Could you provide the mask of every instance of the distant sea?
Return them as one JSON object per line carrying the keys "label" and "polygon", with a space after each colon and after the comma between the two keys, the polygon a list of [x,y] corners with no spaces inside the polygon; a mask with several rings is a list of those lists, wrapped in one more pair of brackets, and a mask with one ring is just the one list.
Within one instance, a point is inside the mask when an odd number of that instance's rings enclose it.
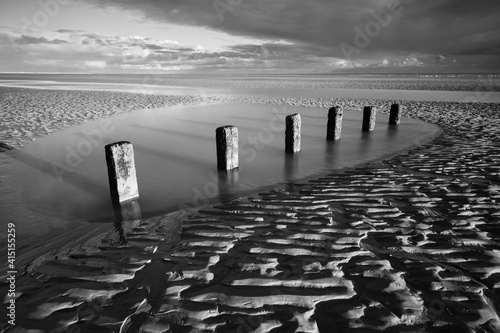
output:
{"label": "distant sea", "polygon": [[7,80],[30,80],[64,82],[112,83],[135,84],[142,84],[146,81],[150,81],[149,83],[168,85],[170,80],[195,79],[211,78],[229,80],[256,80],[260,79],[269,80],[289,80],[295,78],[302,80],[348,81],[353,80],[357,81],[382,79],[391,81],[398,80],[430,80],[434,79],[456,81],[456,80],[469,81],[484,81],[493,80],[497,85],[500,78],[500,74],[470,73],[447,73],[425,74],[351,74],[331,73],[321,74],[317,73],[307,74],[285,74],[281,73],[277,74],[255,74],[247,73],[243,74],[227,73],[223,72],[217,73],[202,72],[198,73],[161,74],[153,73],[117,74],[81,73],[0,73],[0,81]]}
{"label": "distant sea", "polygon": [[297,97],[312,98],[350,98],[379,99],[397,101],[411,100],[420,101],[473,102],[500,102],[500,74],[430,74],[340,74],[336,73],[322,74],[259,74],[209,73],[195,73],[159,74],[150,73],[134,74],[109,74],[21,73],[0,73],[0,86],[20,87],[46,89],[123,91],[153,94],[182,95],[204,95],[215,94],[293,98]]}

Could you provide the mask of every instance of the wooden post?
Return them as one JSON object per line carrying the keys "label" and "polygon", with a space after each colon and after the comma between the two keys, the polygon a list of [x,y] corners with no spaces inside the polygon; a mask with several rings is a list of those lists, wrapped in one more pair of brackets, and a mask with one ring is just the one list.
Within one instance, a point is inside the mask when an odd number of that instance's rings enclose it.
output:
{"label": "wooden post", "polygon": [[327,132],[327,140],[339,140],[341,137],[342,121],[343,115],[343,111],[338,107],[333,107],[331,108],[330,108],[328,113]]}
{"label": "wooden post", "polygon": [[235,126],[227,125],[216,129],[217,162],[217,166],[219,170],[230,170],[238,168],[239,164],[238,157],[238,130]]}
{"label": "wooden post", "polygon": [[137,181],[133,147],[130,142],[122,141],[111,144],[105,146],[105,151],[110,189],[110,193],[113,201],[121,202],[137,198],[139,197],[138,186]]}
{"label": "wooden post", "polygon": [[300,151],[301,139],[301,118],[299,114],[296,113],[291,115],[286,116],[286,120],[285,143],[285,148],[286,152],[295,153]]}
{"label": "wooden post", "polygon": [[366,106],[368,107],[364,107],[363,114],[363,120],[362,131],[373,131],[375,127],[376,115],[376,109],[370,106]]}
{"label": "wooden post", "polygon": [[397,125],[399,124],[401,120],[400,113],[400,105],[398,104],[392,104],[391,106],[389,120],[389,124],[392,125]]}

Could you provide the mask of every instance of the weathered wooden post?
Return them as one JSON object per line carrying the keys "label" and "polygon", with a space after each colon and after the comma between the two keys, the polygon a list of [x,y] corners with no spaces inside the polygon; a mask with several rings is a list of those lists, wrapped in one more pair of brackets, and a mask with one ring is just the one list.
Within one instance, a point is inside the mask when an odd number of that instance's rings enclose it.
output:
{"label": "weathered wooden post", "polygon": [[291,115],[286,116],[286,120],[285,143],[285,152],[295,153],[300,151],[301,139],[301,118],[299,114],[296,113]]}
{"label": "weathered wooden post", "polygon": [[139,197],[138,186],[137,181],[133,147],[131,143],[126,141],[122,141],[111,144],[105,146],[105,152],[108,172],[108,176],[110,188],[111,199],[116,202],[123,202],[129,200],[134,199]]}
{"label": "weathered wooden post", "polygon": [[235,126],[227,125],[228,126],[223,126],[216,129],[217,162],[217,166],[219,170],[230,170],[238,168],[239,164],[238,155],[238,130]]}
{"label": "weathered wooden post", "polygon": [[376,110],[374,107],[368,106],[364,107],[363,114],[363,118],[362,131],[373,131],[375,127],[376,117]]}
{"label": "weathered wooden post", "polygon": [[400,105],[398,104],[392,104],[391,106],[389,120],[389,124],[392,125],[397,125],[399,124],[401,120],[400,111]]}
{"label": "weathered wooden post", "polygon": [[343,115],[343,111],[338,107],[333,107],[331,108],[330,108],[328,113],[327,132],[327,140],[339,140],[341,137],[342,121]]}

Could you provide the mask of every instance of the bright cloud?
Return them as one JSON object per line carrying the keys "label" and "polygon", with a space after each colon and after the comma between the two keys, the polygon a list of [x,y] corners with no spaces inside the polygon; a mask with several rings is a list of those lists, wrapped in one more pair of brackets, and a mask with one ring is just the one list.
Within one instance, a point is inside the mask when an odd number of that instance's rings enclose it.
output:
{"label": "bright cloud", "polygon": [[[469,1],[441,0],[422,2],[407,0],[366,0],[352,1],[330,0],[237,0],[200,1],[196,0],[169,1],[159,0],[64,0],[75,6],[61,9],[53,21],[58,23],[57,28],[24,29],[0,26],[0,71],[33,70],[94,71],[112,72],[127,71],[206,70],[220,69],[229,70],[279,70],[326,73],[341,70],[460,71],[466,68],[489,70],[500,68],[500,27],[496,14],[500,8],[498,0],[481,0],[481,4]],[[83,29],[69,29],[64,24],[64,13],[76,13],[77,6],[84,6],[86,15],[79,24]],[[105,12],[114,19],[106,33],[93,30],[91,15],[93,9],[102,18]],[[42,8],[32,8],[22,15],[31,18]],[[26,5],[28,0],[16,0]],[[168,38],[162,39],[164,29]],[[136,33],[131,26],[138,28]]]}

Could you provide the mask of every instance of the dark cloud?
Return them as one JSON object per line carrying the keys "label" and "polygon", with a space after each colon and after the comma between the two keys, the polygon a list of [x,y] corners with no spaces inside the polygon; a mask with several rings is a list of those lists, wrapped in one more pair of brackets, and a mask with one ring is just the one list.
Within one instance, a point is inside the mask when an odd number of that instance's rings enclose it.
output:
{"label": "dark cloud", "polygon": [[[362,0],[352,1],[330,0],[86,0],[80,0],[102,7],[115,6],[137,14],[134,20],[194,26],[243,37],[247,40],[266,40],[266,43],[232,44],[216,51],[203,48],[203,40],[198,41],[201,46],[182,44],[182,35],[178,41],[150,39],[145,36],[119,36],[80,30],[39,31],[36,37],[23,35],[21,31],[0,26],[0,46],[4,46],[0,53],[33,65],[55,64],[72,68],[100,68],[104,70],[195,70],[225,69],[262,70],[275,69],[322,72],[345,70],[361,71],[367,69],[374,71],[392,70],[438,71],[487,68],[500,69],[500,27],[497,17],[500,1],[484,0],[471,1],[445,0]],[[18,53],[9,52],[13,43]]]}
{"label": "dark cloud", "polygon": [[66,29],[60,29],[56,30],[56,32],[61,33],[81,33],[85,31],[81,30],[67,29]]}
{"label": "dark cloud", "polygon": [[346,58],[346,54],[339,46],[344,43],[355,47],[360,51],[352,54],[352,58],[363,59],[387,56],[407,56],[413,54],[431,54],[438,55],[498,53],[500,49],[500,27],[497,16],[500,11],[500,0],[459,1],[453,0],[418,1],[410,0],[362,0],[354,1],[332,0],[214,0],[201,1],[197,0],[85,0],[100,7],[115,6],[139,12],[145,21],[150,20],[209,28],[235,35],[276,40],[285,40],[295,44],[304,52],[307,45],[313,54],[324,56]]}
{"label": "dark cloud", "polygon": [[141,46],[145,48],[145,49],[156,50],[163,50],[164,48],[163,46],[152,44],[145,44]]}
{"label": "dark cloud", "polygon": [[21,36],[21,37],[15,40],[16,43],[20,45],[35,44],[68,44],[68,42],[67,41],[58,39],[50,40],[44,37],[36,37],[24,35]]}

